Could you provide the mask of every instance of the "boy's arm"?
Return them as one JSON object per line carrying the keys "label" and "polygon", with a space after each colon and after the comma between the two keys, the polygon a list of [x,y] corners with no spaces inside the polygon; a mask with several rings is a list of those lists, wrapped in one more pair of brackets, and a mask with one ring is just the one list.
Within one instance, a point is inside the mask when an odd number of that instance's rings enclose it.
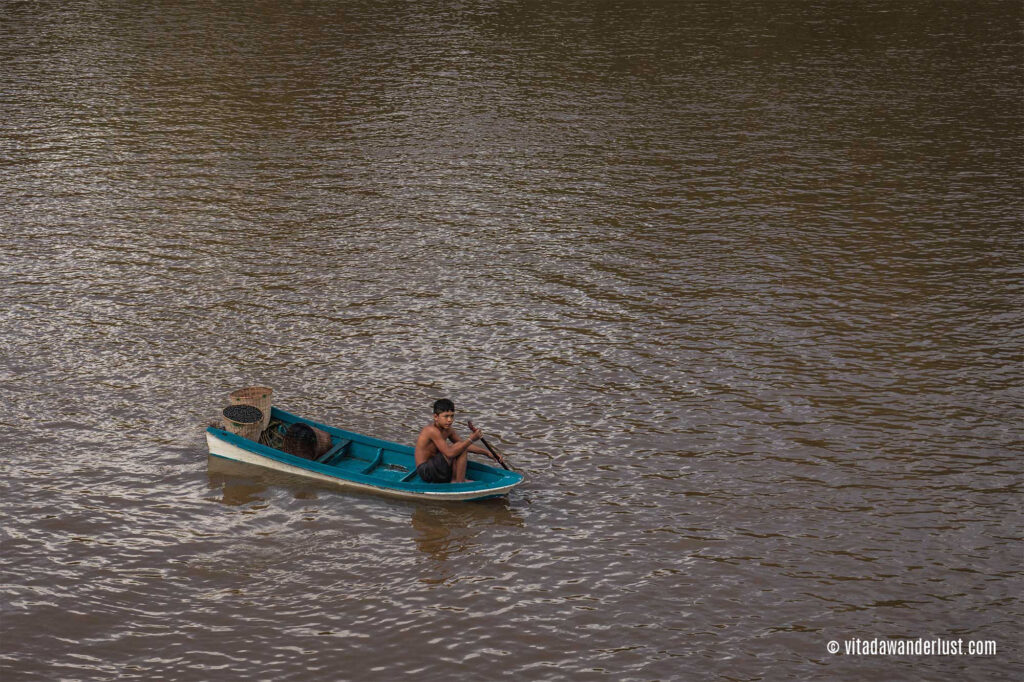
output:
{"label": "boy's arm", "polygon": [[414,456],[416,467],[428,461],[433,454],[430,450],[429,446],[433,440],[431,430],[437,430],[432,426],[428,426],[423,428],[417,438],[414,450]]}
{"label": "boy's arm", "polygon": [[[452,429],[446,435],[442,435],[439,429],[432,428],[430,435],[436,448],[448,459],[452,459],[468,451],[475,452],[480,450],[471,444],[475,441],[480,438],[482,434],[478,430],[471,435],[469,439],[461,440]],[[450,444],[447,442],[450,438],[453,442]]]}
{"label": "boy's arm", "polygon": [[[467,449],[468,452],[476,454],[484,455],[490,458],[491,456],[490,452],[484,448],[471,444]],[[456,443],[462,442],[460,438],[453,428],[451,428],[448,435],[452,442],[458,444]],[[474,438],[471,443],[475,440]]]}

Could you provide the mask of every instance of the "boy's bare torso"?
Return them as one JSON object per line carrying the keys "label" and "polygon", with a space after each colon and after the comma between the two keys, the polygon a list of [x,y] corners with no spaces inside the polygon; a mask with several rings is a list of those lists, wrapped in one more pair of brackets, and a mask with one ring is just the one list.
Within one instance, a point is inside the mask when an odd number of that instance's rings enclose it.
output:
{"label": "boy's bare torso", "polygon": [[417,467],[430,459],[440,452],[434,440],[439,438],[442,442],[458,442],[458,438],[452,428],[442,429],[434,425],[429,425],[422,430],[415,447],[415,462]]}

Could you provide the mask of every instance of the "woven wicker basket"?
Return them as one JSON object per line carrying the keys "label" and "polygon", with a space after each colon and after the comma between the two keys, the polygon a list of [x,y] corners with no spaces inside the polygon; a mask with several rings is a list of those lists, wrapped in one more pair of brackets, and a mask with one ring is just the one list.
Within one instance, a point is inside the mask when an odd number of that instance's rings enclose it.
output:
{"label": "woven wicker basket", "polygon": [[260,413],[259,418],[251,422],[243,422],[228,416],[227,412],[231,409],[231,405],[222,411],[222,420],[225,430],[251,440],[258,441],[263,429],[261,425],[263,417],[262,411],[256,408]]}
{"label": "woven wicker basket", "polygon": [[291,454],[308,459],[316,459],[328,451],[331,446],[331,439],[329,433],[301,422],[290,426],[284,436],[280,449]]}
{"label": "woven wicker basket", "polygon": [[263,419],[260,426],[261,432],[268,427],[272,409],[272,387],[254,386],[236,390],[230,394],[229,399],[231,405],[240,404],[251,405],[260,409],[263,414]]}
{"label": "woven wicker basket", "polygon": [[316,454],[317,458],[327,452],[331,447],[331,436],[326,432],[315,427],[311,427],[317,437]]}

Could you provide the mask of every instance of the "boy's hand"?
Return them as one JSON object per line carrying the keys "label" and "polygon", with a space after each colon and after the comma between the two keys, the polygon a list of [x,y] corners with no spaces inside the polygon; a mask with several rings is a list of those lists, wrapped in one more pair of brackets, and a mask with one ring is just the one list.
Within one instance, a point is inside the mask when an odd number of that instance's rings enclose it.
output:
{"label": "boy's hand", "polygon": [[471,442],[475,442],[481,439],[483,435],[481,429],[476,429],[470,434],[469,439]]}
{"label": "boy's hand", "polygon": [[[484,446],[486,447],[487,453],[493,459],[499,463],[507,470],[511,470],[511,468],[505,463],[503,455],[492,447],[486,440],[483,440]],[[466,420],[467,427],[474,431],[472,440],[483,439],[483,434],[479,429],[475,429],[471,420]]]}

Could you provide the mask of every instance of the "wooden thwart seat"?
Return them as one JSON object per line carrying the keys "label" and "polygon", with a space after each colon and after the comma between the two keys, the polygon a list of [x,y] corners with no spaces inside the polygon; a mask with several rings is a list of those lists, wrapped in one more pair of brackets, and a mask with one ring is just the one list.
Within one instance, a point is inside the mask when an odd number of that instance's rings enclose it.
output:
{"label": "wooden thwart seat", "polygon": [[372,462],[361,472],[364,474],[368,474],[383,462],[383,448],[378,448],[374,458]]}
{"label": "wooden thwart seat", "polygon": [[344,456],[343,451],[351,442],[351,440],[343,439],[338,442],[326,452],[315,460],[319,463],[329,465],[334,464],[336,460],[340,460]]}

